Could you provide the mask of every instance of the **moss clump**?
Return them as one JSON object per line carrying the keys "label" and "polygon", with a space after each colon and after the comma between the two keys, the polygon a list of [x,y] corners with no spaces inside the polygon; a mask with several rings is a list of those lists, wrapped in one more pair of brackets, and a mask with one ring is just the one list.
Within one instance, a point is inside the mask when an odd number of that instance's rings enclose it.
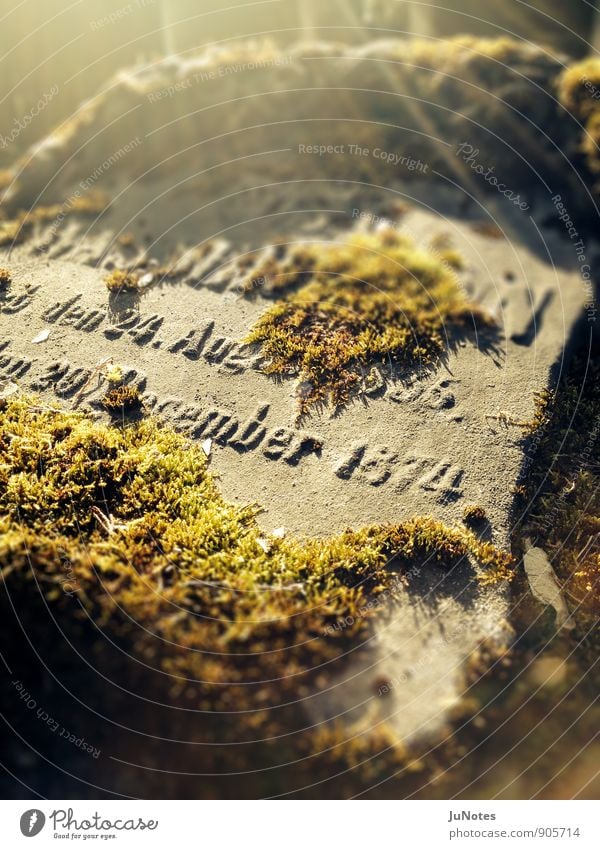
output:
{"label": "moss clump", "polygon": [[470,527],[478,527],[488,520],[485,510],[480,505],[468,505],[463,511],[463,520],[466,525]]}
{"label": "moss clump", "polygon": [[[102,406],[112,415],[116,415],[134,411],[141,409],[142,405],[142,400],[139,392],[137,388],[129,386],[118,386],[109,390],[103,397],[101,401]],[[106,378],[110,381],[110,375]]]}
{"label": "moss clump", "polygon": [[582,139],[581,148],[586,158],[586,162],[591,172],[596,175],[600,173],[600,108],[590,116],[586,123],[586,130]]}
{"label": "moss clump", "polygon": [[600,173],[600,60],[596,58],[590,58],[570,66],[558,79],[558,91],[560,102],[585,127],[581,142],[581,150],[585,157],[588,168],[594,174]]}
{"label": "moss clump", "polygon": [[119,363],[115,363],[111,360],[106,366],[104,374],[109,384],[111,384],[111,388],[114,388],[122,383],[123,377],[123,368]]}
{"label": "moss clump", "polygon": [[[298,688],[297,675],[310,677],[319,664],[342,656],[350,641],[368,638],[377,606],[371,599],[394,597],[395,572],[426,561],[447,569],[469,556],[483,566],[482,581],[508,577],[512,558],[461,528],[449,528],[430,518],[418,518],[394,526],[376,526],[303,542],[274,535],[267,546],[256,520],[257,508],[231,505],[220,496],[202,450],[150,418],[122,428],[91,421],[85,414],[46,409],[23,397],[5,403],[0,422],[0,570],[13,591],[35,578],[49,600],[66,605],[61,585],[65,561],[69,564],[69,580],[92,618],[115,629],[123,640],[135,642],[135,650],[185,681],[190,676],[203,683],[199,697],[208,707],[222,708],[234,702],[237,710],[250,705],[252,698],[240,683],[246,680],[274,680],[267,703],[276,703],[275,693]],[[330,627],[343,621],[343,629]]]}
{"label": "moss clump", "polygon": [[526,436],[534,436],[542,432],[547,426],[551,417],[554,398],[553,393],[549,390],[545,389],[534,393],[534,400],[535,402],[534,413],[531,419],[518,423]]}
{"label": "moss clump", "polygon": [[139,287],[139,278],[137,274],[116,269],[104,278],[105,285],[110,292],[125,292],[138,291]]}
{"label": "moss clump", "polygon": [[600,60],[593,58],[589,58],[571,65],[560,76],[558,82],[558,91],[561,103],[574,114],[586,118],[598,109],[599,98],[597,93],[600,89]]}
{"label": "moss clump", "polygon": [[0,268],[0,291],[9,287],[12,282],[12,276],[9,270],[5,268]]}
{"label": "moss clump", "polygon": [[505,428],[514,427],[521,429],[524,437],[529,437],[534,436],[542,431],[548,422],[549,411],[552,400],[552,393],[548,390],[542,390],[538,392],[534,392],[534,413],[531,419],[519,419],[515,418],[505,411],[501,411],[496,414],[486,414],[485,418],[488,422],[495,421],[499,423]]}
{"label": "moss clump", "polygon": [[335,407],[343,405],[358,391],[365,368],[382,361],[417,367],[433,365],[441,359],[456,335],[467,333],[476,322],[491,325],[491,319],[477,306],[467,301],[450,263],[459,264],[454,253],[440,257],[418,250],[407,237],[390,228],[375,234],[357,235],[343,242],[321,246],[300,245],[282,260],[270,259],[246,280],[246,291],[259,290],[266,295],[283,295],[284,299],[272,306],[256,323],[246,341],[261,344],[267,363],[265,370],[268,374],[298,376],[301,385],[300,412],[304,413],[315,404],[329,402]]}
{"label": "moss clump", "polygon": [[109,198],[105,193],[97,190],[93,190],[84,196],[78,197],[74,197],[65,202],[43,206],[34,207],[25,217],[27,221],[34,222],[51,222],[63,215],[77,214],[84,215],[93,215],[103,211],[109,203]]}

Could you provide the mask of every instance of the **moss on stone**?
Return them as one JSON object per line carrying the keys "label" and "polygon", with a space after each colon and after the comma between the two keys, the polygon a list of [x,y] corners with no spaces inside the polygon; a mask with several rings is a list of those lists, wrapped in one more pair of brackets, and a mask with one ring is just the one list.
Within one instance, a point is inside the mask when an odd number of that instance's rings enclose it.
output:
{"label": "moss on stone", "polygon": [[557,83],[560,102],[585,127],[581,139],[580,148],[585,158],[587,166],[593,175],[600,173],[600,60],[596,58],[590,58],[580,62],[576,63],[567,68],[560,76]]}
{"label": "moss on stone", "polygon": [[[102,406],[112,415],[116,415],[129,412],[140,409],[142,405],[142,399],[137,388],[129,386],[115,386],[108,391],[103,397],[101,401]],[[110,375],[106,379],[111,382]]]}
{"label": "moss on stone", "polygon": [[565,107],[574,114],[585,118],[598,109],[598,91],[600,91],[600,61],[596,58],[589,58],[571,65],[561,74],[558,83],[558,91],[561,102]]}
{"label": "moss on stone", "polygon": [[600,173],[600,108],[587,118],[585,133],[582,139],[581,148],[586,158],[586,162],[591,172],[596,175]]}
{"label": "moss on stone", "polygon": [[[512,558],[460,527],[447,527],[431,518],[415,518],[402,524],[373,526],[324,539],[266,538],[256,521],[257,507],[228,504],[220,495],[202,449],[150,418],[122,428],[93,421],[84,414],[47,408],[30,398],[18,397],[4,402],[0,423],[0,570],[11,591],[38,583],[47,599],[65,609],[64,573],[68,563],[69,584],[92,619],[135,644],[134,650],[185,682],[190,676],[203,683],[202,700],[220,710],[234,697],[242,708],[250,696],[234,684],[257,677],[274,680],[274,692],[296,686],[295,675],[309,675],[319,664],[340,656],[345,645],[368,638],[378,599],[393,599],[396,574],[419,562],[450,568],[466,557],[480,563],[484,582],[509,577]],[[233,690],[218,683],[231,682]]]}
{"label": "moss on stone", "polygon": [[0,290],[3,290],[9,287],[12,282],[12,277],[11,273],[8,269],[4,268],[0,268]]}
{"label": "moss on stone", "polygon": [[107,288],[111,293],[128,292],[137,291],[139,288],[139,278],[136,273],[115,269],[108,274],[104,279],[105,284]]}
{"label": "moss on stone", "polygon": [[356,235],[344,241],[323,245],[304,245],[294,248],[283,260],[269,259],[248,278],[244,287],[249,293],[258,289],[266,296],[282,296],[256,323],[246,341],[261,344],[268,374],[297,376],[302,389],[299,401],[301,415],[317,403],[330,402],[334,408],[343,405],[359,390],[362,373],[375,362],[387,362],[413,367],[431,366],[439,362],[457,336],[468,334],[476,324],[493,324],[483,310],[466,299],[454,269],[460,262],[458,255],[446,248],[441,256],[417,249],[409,238],[392,228],[372,234]]}

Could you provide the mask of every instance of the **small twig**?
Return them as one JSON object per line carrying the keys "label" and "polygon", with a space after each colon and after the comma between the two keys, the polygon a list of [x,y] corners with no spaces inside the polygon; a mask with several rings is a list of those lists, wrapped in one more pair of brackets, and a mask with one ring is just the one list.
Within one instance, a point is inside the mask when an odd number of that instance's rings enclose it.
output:
{"label": "small twig", "polygon": [[94,379],[95,378],[100,376],[107,365],[113,364],[113,357],[108,357],[95,365],[90,376],[83,386],[75,396],[75,404],[77,404],[81,398],[86,392]]}

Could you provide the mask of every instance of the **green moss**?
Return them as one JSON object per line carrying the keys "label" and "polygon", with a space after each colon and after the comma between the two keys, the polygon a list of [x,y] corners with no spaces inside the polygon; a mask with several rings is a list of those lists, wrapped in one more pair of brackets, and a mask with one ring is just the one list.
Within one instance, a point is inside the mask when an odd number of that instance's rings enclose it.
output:
{"label": "green moss", "polygon": [[598,460],[598,447],[600,436],[600,363],[583,360],[576,362],[568,378],[561,383],[553,395],[547,393],[538,399],[538,428],[532,432],[537,444],[535,462],[526,480],[519,487],[518,494],[529,506],[528,517],[522,531],[548,552],[552,565],[558,573],[569,604],[583,633],[591,636],[600,617],[600,471]]}
{"label": "green moss", "polygon": [[554,400],[554,394],[549,390],[541,390],[534,393],[534,413],[531,419],[519,422],[518,425],[522,429],[525,436],[534,436],[542,432],[548,425],[552,412],[551,413]]}
{"label": "green moss", "polygon": [[12,282],[12,276],[9,270],[5,268],[0,268],[0,290],[8,288]]}
{"label": "green moss", "polygon": [[[217,708],[235,696],[242,708],[246,694],[218,686],[219,681],[239,682],[255,675],[280,682],[277,687],[294,689],[294,675],[307,674],[321,663],[340,656],[349,643],[368,638],[377,607],[372,600],[394,598],[396,572],[426,561],[447,569],[468,556],[482,566],[481,581],[502,580],[510,575],[511,558],[462,528],[450,528],[430,518],[416,518],[398,525],[374,526],[325,539],[301,540],[265,536],[256,522],[257,507],[228,504],[219,493],[202,450],[150,418],[124,428],[93,422],[83,414],[47,409],[23,397],[5,403],[0,422],[0,569],[12,588],[36,579],[50,601],[65,606],[64,563],[69,563],[69,582],[94,620],[109,625],[125,639],[135,639],[136,650],[154,659],[166,670],[205,682],[202,698]],[[133,622],[145,627],[142,637]]]}
{"label": "green moss", "polygon": [[22,241],[26,234],[28,229],[23,223],[22,220],[16,219],[12,219],[0,221],[0,247]]}
{"label": "green moss", "polygon": [[9,169],[4,168],[0,170],[0,190],[7,188],[10,185],[14,178],[13,172]]}
{"label": "green moss", "polygon": [[104,374],[109,384],[111,384],[111,388],[115,388],[116,386],[120,385],[123,379],[123,368],[119,363],[115,364],[111,358],[110,362],[106,364]]}
{"label": "green moss", "polygon": [[105,285],[110,292],[135,291],[139,290],[139,278],[137,274],[116,269],[104,278]]}
{"label": "green moss", "polygon": [[600,60],[596,58],[590,58],[570,66],[558,79],[558,93],[561,104],[584,126],[580,147],[585,157],[588,168],[594,174],[600,173]]}
{"label": "green moss", "polygon": [[535,48],[526,49],[522,41],[508,37],[492,38],[482,38],[470,35],[459,35],[440,42],[416,39],[410,43],[410,49],[412,61],[435,68],[443,69],[450,73],[466,64],[483,65],[489,65],[488,59],[492,59],[504,66],[518,63],[529,54],[537,52]]}
{"label": "green moss", "polygon": [[497,422],[506,428],[512,427],[519,428],[522,432],[524,437],[529,437],[533,436],[542,430],[546,426],[549,414],[549,410],[552,399],[552,393],[547,390],[542,390],[538,392],[534,392],[534,413],[531,419],[516,419],[504,411],[494,414],[486,414],[485,418],[489,423],[493,421]]}
{"label": "green moss", "polygon": [[[116,415],[141,409],[142,401],[139,391],[135,387],[125,386],[117,386],[110,389],[103,397],[101,401],[102,405],[111,415]],[[111,374],[106,378],[111,382]]]}
{"label": "green moss", "polygon": [[475,323],[492,324],[491,319],[477,306],[467,302],[453,268],[459,264],[459,257],[447,248],[439,256],[417,249],[407,237],[391,228],[376,234],[358,235],[343,242],[321,246],[301,245],[280,261],[271,258],[246,279],[245,289],[283,297],[258,320],[246,341],[260,344],[267,363],[264,370],[269,374],[298,376],[301,385],[300,414],[304,413],[317,403],[328,402],[335,407],[343,405],[358,391],[364,370],[376,362],[390,362],[413,367],[429,366],[439,362],[456,336],[468,333]]}
{"label": "green moss", "polygon": [[118,236],[117,240],[118,244],[125,248],[132,249],[136,248],[136,242],[135,235],[130,232],[125,232]]}
{"label": "green moss", "polygon": [[600,61],[596,58],[589,58],[571,65],[560,75],[558,82],[558,93],[562,104],[570,111],[578,116],[587,117],[598,109],[598,97],[594,97],[595,91],[600,90]]}

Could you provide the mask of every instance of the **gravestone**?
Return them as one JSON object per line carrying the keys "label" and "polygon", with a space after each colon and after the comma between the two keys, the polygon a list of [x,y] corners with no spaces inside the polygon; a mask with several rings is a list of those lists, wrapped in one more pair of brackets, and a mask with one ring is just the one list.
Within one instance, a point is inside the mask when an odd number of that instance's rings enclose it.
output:
{"label": "gravestone", "polygon": [[[285,94],[294,71],[280,60],[258,70],[257,129],[220,129],[217,120],[206,134],[198,101],[198,86],[213,86],[214,109],[232,109],[232,96],[252,97],[254,68],[224,74],[221,90],[210,55],[194,60],[207,79],[175,89],[171,70],[152,69],[128,80],[127,97],[117,86],[70,136],[49,139],[22,169],[8,195],[10,204],[64,201],[54,215],[28,224],[17,243],[5,245],[0,264],[9,267],[14,281],[0,296],[0,376],[47,401],[100,415],[108,364],[120,364],[127,383],[140,389],[147,410],[210,448],[210,462],[226,499],[262,505],[261,526],[300,536],[336,534],[344,529],[431,515],[450,525],[460,523],[466,505],[480,505],[487,517],[486,536],[501,548],[509,549],[514,488],[531,459],[520,426],[535,414],[535,394],[551,385],[562,367],[572,336],[591,299],[585,271],[594,247],[585,244],[584,261],[559,219],[558,189],[540,200],[536,183],[525,184],[509,159],[495,159],[493,145],[480,154],[522,201],[520,205],[485,181],[455,153],[464,136],[454,115],[455,139],[427,141],[430,160],[413,146],[414,173],[408,173],[406,148],[422,131],[419,121],[387,137],[363,101],[359,129],[348,136],[351,119],[325,121],[330,92],[312,81],[309,100],[299,107],[306,127],[313,107],[320,116],[312,145],[279,124],[278,100],[261,95],[270,74]],[[424,250],[438,238],[447,240],[464,258],[458,277],[465,294],[494,317],[494,328],[450,346],[437,369],[401,371],[376,362],[356,397],[342,410],[313,410],[299,422],[295,380],[276,381],[264,374],[261,349],[243,342],[253,324],[272,303],[259,288],[248,297],[244,288],[254,269],[275,250],[281,258],[297,244],[330,244],[352,233],[395,228]],[[360,661],[307,704],[316,719],[350,715],[373,696],[373,682],[384,678],[391,697],[375,703],[403,739],[417,739],[438,732],[463,696],[466,660],[485,642],[504,649],[511,640],[509,587],[480,582],[473,564],[465,563],[448,574],[428,563],[403,582],[402,599],[389,610]],[[136,270],[144,286],[139,292],[110,294],[103,279],[114,268]],[[99,188],[111,191],[109,208],[90,217],[81,215],[73,201]],[[191,155],[187,145],[196,125],[211,139],[205,159],[202,145]],[[344,92],[349,63],[328,70]],[[166,119],[173,106],[171,121],[185,128],[180,146]],[[355,179],[358,163],[367,164],[371,179]],[[388,57],[394,52],[388,43],[370,49]],[[438,151],[451,145],[447,170]],[[155,138],[164,129],[169,141],[165,148]],[[277,157],[287,131],[294,138]],[[148,91],[168,93],[150,101]]]}

